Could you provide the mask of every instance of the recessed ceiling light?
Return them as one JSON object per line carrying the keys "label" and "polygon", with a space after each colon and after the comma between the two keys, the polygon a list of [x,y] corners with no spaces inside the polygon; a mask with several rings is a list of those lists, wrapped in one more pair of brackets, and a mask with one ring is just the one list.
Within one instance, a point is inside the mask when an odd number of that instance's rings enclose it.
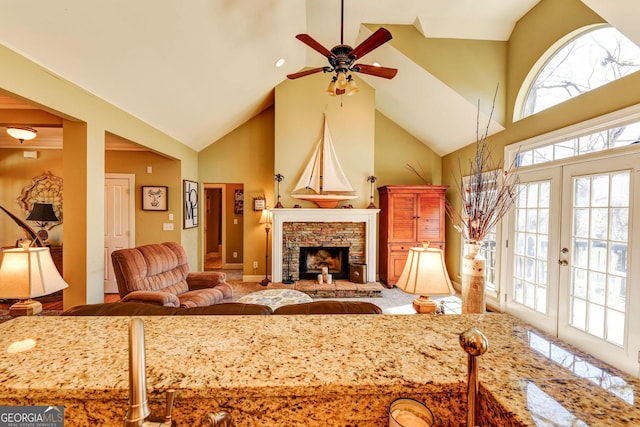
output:
{"label": "recessed ceiling light", "polygon": [[285,62],[285,59],[283,58],[279,58],[274,64],[276,68],[279,68],[283,66]]}
{"label": "recessed ceiling light", "polygon": [[372,63],[373,66],[380,67],[381,65],[379,62],[375,61]]}

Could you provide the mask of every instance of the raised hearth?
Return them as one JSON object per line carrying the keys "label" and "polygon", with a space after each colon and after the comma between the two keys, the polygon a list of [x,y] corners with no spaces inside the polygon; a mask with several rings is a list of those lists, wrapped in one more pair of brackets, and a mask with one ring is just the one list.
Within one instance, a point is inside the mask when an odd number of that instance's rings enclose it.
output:
{"label": "raised hearth", "polygon": [[350,282],[346,280],[335,280],[331,285],[326,284],[320,285],[312,280],[301,280],[290,285],[279,283],[270,283],[266,289],[293,289],[305,293],[313,298],[373,298],[382,297],[383,286],[378,282],[372,282],[363,284]]}

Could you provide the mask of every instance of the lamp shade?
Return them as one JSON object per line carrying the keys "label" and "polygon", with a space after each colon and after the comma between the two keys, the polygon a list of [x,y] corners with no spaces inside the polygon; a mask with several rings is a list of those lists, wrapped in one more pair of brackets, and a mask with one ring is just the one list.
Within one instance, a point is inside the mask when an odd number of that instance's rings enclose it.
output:
{"label": "lamp shade", "polygon": [[53,205],[49,203],[34,203],[31,211],[28,217],[26,218],[27,220],[43,222],[54,222],[59,221],[53,209]]}
{"label": "lamp shade", "polygon": [[12,248],[0,252],[0,298],[9,299],[26,299],[50,294],[68,287],[67,283],[63,279],[57,269],[50,254],[49,248],[43,247]]}
{"label": "lamp shade", "polygon": [[272,215],[270,209],[263,209],[262,212],[261,217],[259,221],[259,223],[264,224],[271,224],[272,222]]}
{"label": "lamp shade", "polygon": [[408,293],[421,295],[436,296],[453,295],[455,292],[447,272],[444,260],[443,251],[440,249],[424,247],[414,247],[409,249],[408,259],[396,285],[400,289]]}

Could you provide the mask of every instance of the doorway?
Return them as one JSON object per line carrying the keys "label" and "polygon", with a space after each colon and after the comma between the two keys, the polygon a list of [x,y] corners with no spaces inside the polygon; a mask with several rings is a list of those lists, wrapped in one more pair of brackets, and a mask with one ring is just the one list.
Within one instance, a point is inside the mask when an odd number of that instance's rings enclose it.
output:
{"label": "doorway", "polygon": [[111,256],[114,250],[135,247],[135,201],[134,197],[135,179],[135,174],[113,174],[105,174],[104,206],[105,210],[104,258],[104,293],[118,293]]}
{"label": "doorway", "polygon": [[205,202],[204,223],[205,229],[204,236],[205,270],[221,269],[226,260],[224,255],[223,246],[223,223],[224,185],[212,184],[205,184]]}

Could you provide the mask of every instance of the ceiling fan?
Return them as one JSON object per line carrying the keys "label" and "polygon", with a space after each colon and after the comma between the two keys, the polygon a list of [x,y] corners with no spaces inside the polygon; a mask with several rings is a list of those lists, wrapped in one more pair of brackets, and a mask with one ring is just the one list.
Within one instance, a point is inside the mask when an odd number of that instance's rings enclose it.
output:
{"label": "ceiling fan", "polygon": [[331,95],[341,95],[348,91],[346,87],[350,86],[349,94],[358,92],[350,72],[356,72],[389,79],[394,78],[398,70],[394,68],[355,63],[355,61],[392,39],[391,33],[386,29],[381,27],[355,48],[343,43],[344,21],[344,0],[341,0],[341,31],[340,44],[329,50],[307,34],[297,34],[296,38],[326,57],[330,66],[319,67],[287,75],[288,79],[295,79],[320,72],[336,72],[327,91]]}

